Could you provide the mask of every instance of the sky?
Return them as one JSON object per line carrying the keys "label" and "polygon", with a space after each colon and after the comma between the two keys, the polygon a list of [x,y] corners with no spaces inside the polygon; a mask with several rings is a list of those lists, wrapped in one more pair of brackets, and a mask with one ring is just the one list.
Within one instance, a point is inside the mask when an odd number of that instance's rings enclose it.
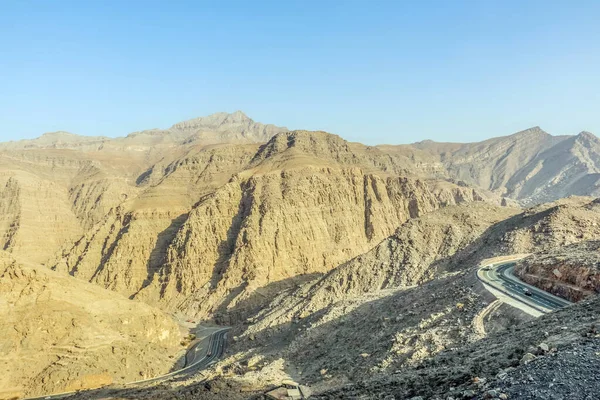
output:
{"label": "sky", "polygon": [[241,110],[255,120],[296,129],[323,130],[366,144],[409,143],[424,140],[470,142],[513,133],[536,125],[553,134],[575,134],[585,129],[600,135],[600,1],[491,1],[383,1],[302,0],[274,1],[172,1],[132,0],[124,1],[0,0],[0,141],[37,137],[45,132],[62,130],[85,135],[123,136],[137,130],[168,127],[180,121],[217,112]]}

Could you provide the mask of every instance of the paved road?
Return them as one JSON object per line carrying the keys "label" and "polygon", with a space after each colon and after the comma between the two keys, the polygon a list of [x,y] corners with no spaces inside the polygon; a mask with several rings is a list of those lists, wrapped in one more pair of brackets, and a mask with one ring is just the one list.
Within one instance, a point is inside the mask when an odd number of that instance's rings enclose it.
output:
{"label": "paved road", "polygon": [[[128,383],[124,385],[127,388],[133,388],[151,383],[159,382],[176,379],[185,379],[199,372],[214,363],[220,358],[224,351],[228,332],[230,328],[219,328],[209,336],[191,346],[185,354],[185,362],[183,368],[168,374],[145,380]],[[66,398],[79,392],[68,392],[51,395],[29,398],[23,400],[40,400],[44,399],[53,400]],[[101,388],[97,389],[92,389],[84,392],[91,394],[97,392],[103,397],[112,392],[117,392],[125,389],[113,388]]]}
{"label": "paved road", "polygon": [[[572,304],[571,302],[553,295],[538,288],[527,284],[522,281],[514,275],[515,260],[502,262],[485,265],[477,271],[477,276],[482,282],[505,295],[510,300],[506,302],[514,301],[519,302],[538,311],[540,313],[547,313]],[[525,294],[528,290],[530,295]]]}

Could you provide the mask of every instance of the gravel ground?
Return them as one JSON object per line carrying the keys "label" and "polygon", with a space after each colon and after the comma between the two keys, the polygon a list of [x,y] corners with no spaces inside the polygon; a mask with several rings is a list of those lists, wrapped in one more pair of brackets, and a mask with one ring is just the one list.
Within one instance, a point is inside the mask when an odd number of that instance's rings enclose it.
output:
{"label": "gravel ground", "polygon": [[[561,350],[545,356],[537,358],[527,364],[507,372],[489,384],[497,395],[506,394],[509,399],[533,399],[556,400],[579,399],[596,399],[600,398],[600,350],[600,338],[590,338],[571,345]],[[489,394],[482,394],[477,399],[494,398]]]}
{"label": "gravel ground", "polygon": [[[341,387],[319,394],[317,399],[366,399],[398,400],[402,399],[439,400],[480,399],[496,398],[505,399],[600,399],[600,355],[600,339],[596,327],[600,327],[600,298],[596,298],[538,318],[530,322],[510,327],[484,339],[460,348],[442,353],[412,368],[405,368],[386,378],[370,379]],[[531,357],[532,361],[524,364],[524,358]]]}

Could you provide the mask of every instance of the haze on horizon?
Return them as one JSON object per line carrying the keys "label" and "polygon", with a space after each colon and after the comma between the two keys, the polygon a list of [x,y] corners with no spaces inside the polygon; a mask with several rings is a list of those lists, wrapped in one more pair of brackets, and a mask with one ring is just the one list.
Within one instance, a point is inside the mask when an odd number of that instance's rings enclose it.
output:
{"label": "haze on horizon", "polygon": [[211,2],[109,1],[81,2],[5,1],[0,14],[0,83],[0,141],[37,137],[45,132],[60,130],[86,135],[119,136],[149,128],[166,128],[180,121],[221,111],[241,110],[257,121],[298,129],[324,130],[367,144],[415,142],[426,139],[441,141],[475,141],[508,134],[538,125],[553,135],[572,134],[585,130],[600,134],[600,83],[599,2],[581,1],[576,6],[560,1],[419,2],[367,1],[337,2]]}

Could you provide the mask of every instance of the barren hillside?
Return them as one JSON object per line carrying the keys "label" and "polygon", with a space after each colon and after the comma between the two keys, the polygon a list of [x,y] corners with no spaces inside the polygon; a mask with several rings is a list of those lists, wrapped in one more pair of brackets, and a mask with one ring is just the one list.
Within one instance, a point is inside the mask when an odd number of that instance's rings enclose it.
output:
{"label": "barren hillside", "polygon": [[508,306],[499,306],[479,284],[473,273],[481,260],[493,257],[553,248],[560,244],[574,243],[587,238],[600,238],[600,230],[590,229],[600,223],[600,212],[590,198],[578,198],[538,207],[521,213],[516,209],[479,204],[470,204],[438,210],[404,223],[395,234],[368,252],[336,268],[322,278],[281,293],[270,304],[247,321],[248,326],[238,326],[235,332],[237,339],[223,368],[242,375],[241,381],[271,383],[288,375],[323,388],[354,381],[364,376],[385,375],[417,364],[446,349],[458,347],[480,339],[490,333],[529,318]]}
{"label": "barren hillside", "polygon": [[210,146],[192,149],[176,160],[152,166],[135,187],[139,194],[113,208],[79,238],[63,247],[60,255],[51,262],[52,268],[171,310],[182,310],[189,314],[206,318],[242,315],[266,302],[272,294],[315,273],[323,273],[368,249],[390,234],[403,222],[438,208],[463,202],[484,201],[499,203],[500,199],[486,192],[440,180],[431,180],[396,175],[363,148],[351,145],[337,136],[321,132],[296,131],[279,133],[261,147],[246,144]]}
{"label": "barren hillside", "polygon": [[[367,253],[339,266],[321,278],[281,293],[272,303],[234,330],[234,338],[226,358],[207,375],[213,379],[206,382],[189,381],[182,385],[168,385],[148,390],[133,390],[111,393],[118,398],[158,398],[175,395],[179,398],[259,398],[258,393],[289,378],[308,384],[317,392],[316,398],[411,398],[418,395],[426,399],[495,398],[503,392],[511,398],[546,398],[549,383],[555,382],[565,399],[570,390],[586,399],[596,388],[592,370],[581,364],[596,365],[593,354],[584,353],[597,348],[598,301],[584,302],[536,320],[496,300],[477,281],[474,272],[481,259],[539,247],[549,249],[560,243],[577,242],[584,236],[600,237],[600,232],[589,232],[589,225],[600,222],[600,216],[592,199],[577,198],[524,211],[475,203],[441,209],[406,222],[395,234]],[[565,366],[586,383],[570,388],[569,373],[562,373]]]}
{"label": "barren hillside", "polygon": [[[510,205],[536,203],[569,195],[596,193],[598,140],[588,132],[573,137],[553,137],[537,128],[475,144],[446,144],[423,142],[409,146],[364,146],[325,132],[294,131],[255,122],[242,113],[221,113],[180,123],[168,129],[136,132],[124,138],[87,138],[58,131],[37,139],[0,145],[0,247],[38,272],[15,273],[12,260],[4,277],[28,277],[24,283],[5,283],[12,297],[35,278],[74,287],[75,298],[59,299],[82,315],[89,313],[85,324],[97,331],[112,330],[105,337],[134,342],[136,333],[121,326],[128,313],[142,320],[135,329],[156,333],[146,320],[150,313],[166,331],[176,332],[172,321],[151,306],[233,326],[236,341],[216,371],[258,390],[284,377],[310,382],[320,390],[412,367],[449,348],[461,347],[529,317],[499,304],[474,280],[473,270],[483,258],[564,248],[571,255],[576,253],[573,243],[600,240],[600,205],[590,197],[572,197],[522,210]],[[156,345],[147,337],[126,351],[140,359],[132,365],[128,357],[99,353],[92,363],[75,357],[73,370],[64,359],[50,361],[64,369],[43,369],[61,378],[44,378],[46,372],[9,367],[24,375],[16,380],[38,385],[41,392],[107,381],[105,363],[130,366],[127,375],[114,370],[110,379],[121,381],[167,369],[176,341]],[[120,308],[109,317],[84,308],[96,301],[76,302],[88,298],[89,283],[99,286],[97,296],[106,296],[105,288],[117,293],[103,313]],[[94,337],[72,337],[64,332],[62,314],[50,313],[62,338],[93,350]],[[28,298],[33,311],[44,308]],[[146,357],[138,345],[150,348]],[[102,378],[85,378],[98,372]],[[55,271],[41,272],[42,265]]]}
{"label": "barren hillside", "polygon": [[181,354],[182,348],[180,344],[183,333],[172,318],[158,310],[136,301],[132,301],[101,288],[67,276],[62,276],[43,267],[26,265],[16,261],[7,252],[0,253],[0,334],[3,339],[0,344],[2,362],[0,366],[0,398],[11,398],[22,395],[39,395],[104,385],[114,382],[128,382],[167,373]]}
{"label": "barren hillside", "polygon": [[[424,161],[423,152],[444,166],[438,170],[438,174],[468,183],[519,201],[524,205],[533,205],[556,200],[570,195],[595,196],[600,195],[600,139],[588,132],[582,132],[575,136],[553,136],[541,130],[538,126],[509,136],[490,139],[479,143],[440,143],[425,141],[402,147],[404,152],[414,151],[414,157]],[[379,146],[384,151],[394,155],[394,146]]]}

